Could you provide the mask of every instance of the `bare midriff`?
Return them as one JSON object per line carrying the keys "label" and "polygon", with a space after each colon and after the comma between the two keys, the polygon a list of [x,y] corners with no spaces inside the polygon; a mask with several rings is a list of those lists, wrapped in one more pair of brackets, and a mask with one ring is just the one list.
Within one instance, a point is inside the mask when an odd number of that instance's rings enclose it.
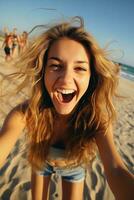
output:
{"label": "bare midriff", "polygon": [[47,161],[51,166],[58,167],[65,167],[69,166],[76,165],[74,161],[72,160],[73,161],[68,161],[65,159],[57,159],[59,160],[55,159],[56,160],[52,159],[54,160],[50,159],[47,159]]}

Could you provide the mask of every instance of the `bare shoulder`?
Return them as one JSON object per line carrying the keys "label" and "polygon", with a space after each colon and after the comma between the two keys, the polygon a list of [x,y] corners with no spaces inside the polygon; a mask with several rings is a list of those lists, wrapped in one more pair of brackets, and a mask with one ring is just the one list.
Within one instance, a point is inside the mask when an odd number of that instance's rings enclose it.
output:
{"label": "bare shoulder", "polygon": [[108,145],[112,145],[114,141],[113,138],[114,140],[113,135],[113,129],[112,125],[108,125],[110,126],[107,128],[107,132],[105,133],[100,133],[96,135],[95,136],[96,141],[98,146],[103,145],[105,144],[103,143],[107,144],[105,143],[111,143]]}
{"label": "bare shoulder", "polygon": [[21,105],[19,105],[12,109],[7,116],[0,131],[0,150],[1,148],[0,155],[0,166],[2,166],[6,158],[9,154],[15,143],[19,137],[26,125],[25,108],[23,104]]}
{"label": "bare shoulder", "polygon": [[2,132],[5,131],[10,130],[8,129],[17,130],[17,129],[22,130],[26,125],[26,119],[25,115],[26,107],[25,103],[21,104],[20,104],[13,108],[6,117],[1,130]]}

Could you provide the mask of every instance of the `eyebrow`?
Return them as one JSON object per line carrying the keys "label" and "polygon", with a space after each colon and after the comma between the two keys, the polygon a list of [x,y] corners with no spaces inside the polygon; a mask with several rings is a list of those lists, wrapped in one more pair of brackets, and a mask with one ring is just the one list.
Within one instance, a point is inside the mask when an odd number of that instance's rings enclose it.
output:
{"label": "eyebrow", "polygon": [[[61,59],[57,57],[51,57],[49,58],[48,59],[48,60],[52,59],[53,60],[60,61],[58,62],[63,62],[62,59]],[[89,64],[90,63],[86,61],[82,61],[78,60],[79,61],[75,61],[75,63],[85,63]]]}

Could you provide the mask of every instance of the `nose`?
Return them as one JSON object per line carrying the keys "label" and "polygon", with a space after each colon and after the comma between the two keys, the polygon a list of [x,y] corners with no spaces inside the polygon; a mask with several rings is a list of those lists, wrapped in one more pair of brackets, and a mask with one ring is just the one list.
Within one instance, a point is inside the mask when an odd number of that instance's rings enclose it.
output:
{"label": "nose", "polygon": [[73,75],[73,71],[69,69],[64,69],[60,75],[59,80],[60,78],[60,81],[64,84],[71,83],[74,79]]}

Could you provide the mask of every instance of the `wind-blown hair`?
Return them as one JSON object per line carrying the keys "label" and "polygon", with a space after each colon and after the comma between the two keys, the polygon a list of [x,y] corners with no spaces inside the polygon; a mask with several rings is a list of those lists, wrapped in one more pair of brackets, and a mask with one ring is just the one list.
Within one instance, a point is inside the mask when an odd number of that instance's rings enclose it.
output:
{"label": "wind-blown hair", "polygon": [[24,75],[24,80],[21,86],[31,83],[31,93],[27,103],[26,112],[27,132],[27,136],[29,140],[29,160],[32,165],[37,168],[41,168],[45,161],[46,160],[53,135],[53,122],[55,114],[55,109],[46,90],[44,83],[44,79],[45,67],[49,50],[55,41],[59,40],[60,38],[65,37],[76,41],[82,44],[90,56],[91,77],[87,91],[81,99],[75,111],[68,122],[72,130],[68,136],[68,140],[66,149],[67,163],[72,159],[77,163],[83,163],[90,160],[94,157],[96,150],[96,146],[94,136],[97,134],[106,134],[108,128],[115,118],[115,109],[112,102],[115,95],[116,88],[118,83],[118,76],[119,68],[115,63],[108,59],[108,54],[106,50],[99,47],[99,46],[91,34],[85,31],[82,18],[78,17],[74,17],[70,22],[63,22],[47,28],[44,33],[39,36],[31,45],[22,56],[19,66],[23,70],[20,72]]}

